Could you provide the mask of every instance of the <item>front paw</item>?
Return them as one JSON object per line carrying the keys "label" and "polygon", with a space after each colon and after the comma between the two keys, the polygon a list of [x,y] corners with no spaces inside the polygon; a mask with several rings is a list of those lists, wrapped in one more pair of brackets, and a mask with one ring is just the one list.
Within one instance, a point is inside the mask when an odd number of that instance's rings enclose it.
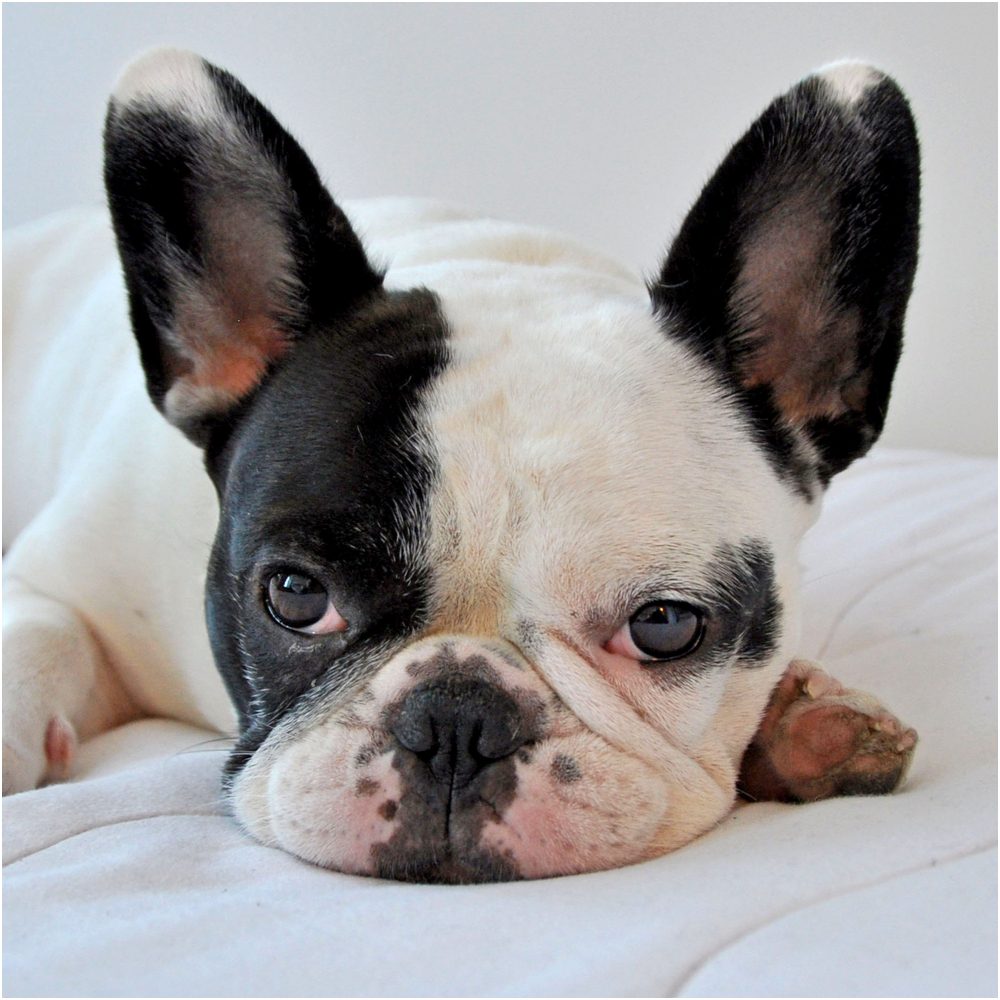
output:
{"label": "front paw", "polygon": [[889,793],[901,783],[912,759],[917,740],[916,730],[905,726],[868,693],[846,689],[815,664],[807,661],[793,661],[775,689],[758,731],[743,759],[738,789],[741,795],[752,800],[807,802],[839,795],[868,795]]}
{"label": "front paw", "polygon": [[72,724],[61,715],[53,715],[43,727],[35,725],[20,725],[14,721],[4,726],[2,790],[4,796],[33,789],[46,782],[62,780],[67,777],[77,746],[77,737]]}

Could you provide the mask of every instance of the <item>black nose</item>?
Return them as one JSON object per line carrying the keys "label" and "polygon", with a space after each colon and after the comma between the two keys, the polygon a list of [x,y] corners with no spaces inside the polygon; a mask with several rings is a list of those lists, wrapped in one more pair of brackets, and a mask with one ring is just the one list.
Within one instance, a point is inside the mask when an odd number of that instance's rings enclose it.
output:
{"label": "black nose", "polygon": [[436,780],[454,787],[462,787],[487,766],[512,754],[530,738],[516,703],[508,694],[486,681],[464,678],[450,678],[418,685],[406,697],[391,727],[400,745],[426,762]]}

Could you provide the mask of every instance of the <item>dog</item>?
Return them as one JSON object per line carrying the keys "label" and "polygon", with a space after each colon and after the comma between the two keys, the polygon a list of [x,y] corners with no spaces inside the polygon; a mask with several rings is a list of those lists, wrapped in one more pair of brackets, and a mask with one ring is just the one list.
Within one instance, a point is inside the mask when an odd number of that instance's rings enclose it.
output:
{"label": "dog", "polygon": [[107,192],[145,384],[127,350],[77,344],[82,402],[72,418],[76,444],[52,500],[9,552],[5,588],[4,793],[26,790],[66,773],[78,740],[140,715],[169,716],[226,728],[232,720],[210,679],[200,591],[211,651],[235,713],[237,735],[222,780],[234,816],[254,838],[336,871],[407,880],[458,883],[533,878],[606,869],[659,857],[713,828],[742,798],[796,801],[894,790],[912,758],[917,736],[869,695],[847,689],[796,653],[799,631],[797,548],[832,477],[869,449],[883,425],[918,254],[919,144],[906,99],[891,78],[862,63],[839,63],[808,77],[767,107],[709,180],[648,286],[599,255],[549,233],[477,219],[447,207],[388,201],[356,209],[392,267],[372,255],[300,146],[234,77],[190,53],[161,49],[127,67],[110,101],[105,130]]}

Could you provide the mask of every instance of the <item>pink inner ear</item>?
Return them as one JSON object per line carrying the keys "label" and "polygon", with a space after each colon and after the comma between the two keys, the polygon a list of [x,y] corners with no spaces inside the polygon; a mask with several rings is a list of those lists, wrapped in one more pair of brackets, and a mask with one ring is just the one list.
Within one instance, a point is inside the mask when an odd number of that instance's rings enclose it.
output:
{"label": "pink inner ear", "polygon": [[290,347],[290,339],[274,317],[295,314],[298,303],[298,289],[282,223],[264,203],[249,203],[240,193],[222,191],[201,208],[208,266],[196,281],[179,282],[175,340],[181,370],[176,373],[188,384],[183,392],[190,408],[196,409],[199,394],[212,409],[221,401],[239,399],[254,389],[272,363],[281,358]]}
{"label": "pink inner ear", "polygon": [[743,367],[743,382],[749,388],[770,385],[776,404],[787,419],[800,425],[816,417],[832,418],[844,414],[853,401],[844,399],[844,385],[856,381],[858,322],[856,311],[839,311],[831,285],[833,264],[829,226],[818,208],[805,193],[793,196],[750,237],[742,257],[742,268],[734,299],[748,329],[746,344],[750,349]]}
{"label": "pink inner ear", "polygon": [[270,364],[283,356],[289,348],[287,337],[268,317],[258,316],[237,321],[230,335],[213,340],[196,359],[194,368],[188,378],[192,386],[211,389],[232,398],[239,398],[252,391],[262,378]]}

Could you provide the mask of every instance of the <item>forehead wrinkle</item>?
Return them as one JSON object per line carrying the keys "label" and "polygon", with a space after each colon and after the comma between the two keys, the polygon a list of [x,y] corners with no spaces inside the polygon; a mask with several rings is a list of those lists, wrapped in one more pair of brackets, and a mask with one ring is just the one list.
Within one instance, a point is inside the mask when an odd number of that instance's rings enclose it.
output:
{"label": "forehead wrinkle", "polygon": [[562,314],[550,288],[536,303],[533,288],[518,288],[496,306],[482,292],[470,303],[457,294],[441,296],[450,332],[450,363],[430,388],[425,411],[440,470],[429,512],[430,553],[438,601],[452,609],[452,624],[461,628],[461,611],[494,621],[539,613],[543,619],[594,606],[595,591],[620,591],[622,581],[644,580],[652,567],[663,567],[680,588],[706,587],[705,568],[719,540],[747,535],[770,537],[787,528],[776,522],[788,516],[788,499],[735,409],[685,348],[664,335],[646,306],[625,299],[576,296]]}

